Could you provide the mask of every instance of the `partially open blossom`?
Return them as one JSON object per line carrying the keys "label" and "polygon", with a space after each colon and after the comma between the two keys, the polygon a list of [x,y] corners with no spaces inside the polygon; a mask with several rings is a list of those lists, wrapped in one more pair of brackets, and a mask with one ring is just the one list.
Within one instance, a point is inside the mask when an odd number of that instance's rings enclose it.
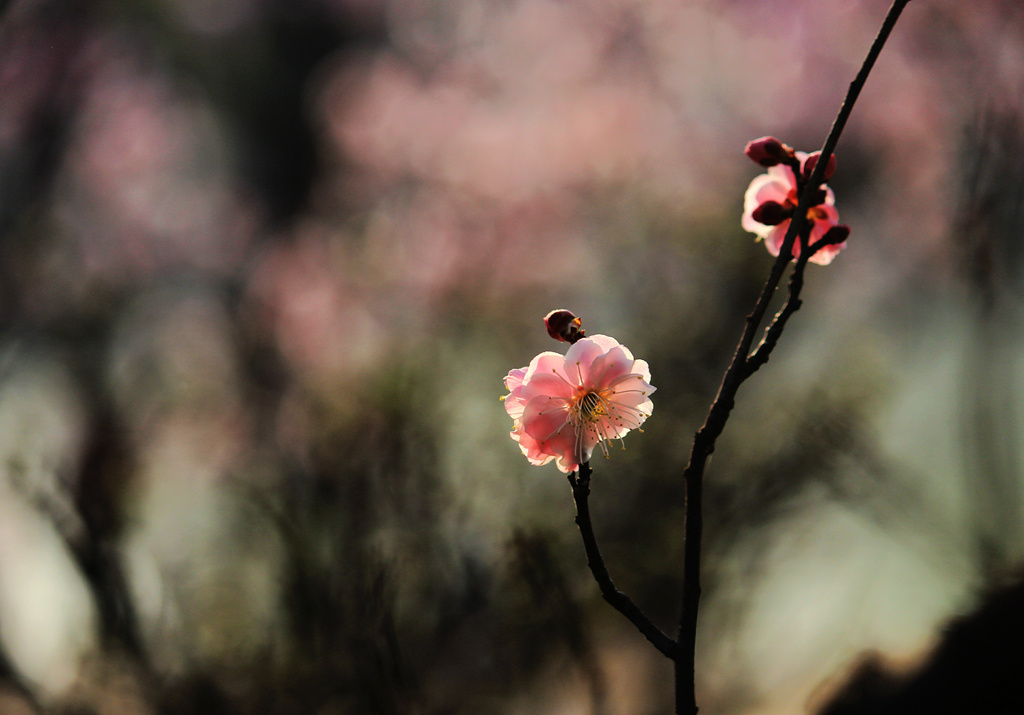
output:
{"label": "partially open blossom", "polygon": [[[756,234],[759,239],[763,239],[768,250],[774,257],[779,254],[785,236],[792,219],[785,217],[787,213],[791,216],[799,202],[799,187],[793,168],[781,164],[768,168],[768,172],[755,178],[746,191],[744,201],[744,211],[741,222],[744,229]],[[838,225],[838,212],[834,206],[835,200],[832,190],[824,186],[818,203],[807,210],[807,218],[811,225],[810,244],[817,242],[833,227]],[[824,265],[829,264],[838,252],[845,247],[845,242],[823,246],[808,261]],[[792,249],[792,255],[795,260],[800,254],[800,241],[796,240]],[[804,168],[809,156],[802,152],[795,153]],[[758,218],[769,221],[779,221],[775,223],[761,222]]]}
{"label": "partially open blossom", "polygon": [[591,458],[594,448],[600,445],[607,457],[607,441],[622,438],[631,430],[638,429],[651,414],[653,406],[650,396],[656,389],[651,385],[649,367],[645,361],[635,359],[627,348],[609,336],[596,335],[575,341],[564,356],[553,352],[544,352],[536,356],[527,367],[510,371],[504,382],[510,393],[504,398],[506,410],[513,421],[512,437],[532,464],[541,465],[554,460],[561,471],[570,474]]}

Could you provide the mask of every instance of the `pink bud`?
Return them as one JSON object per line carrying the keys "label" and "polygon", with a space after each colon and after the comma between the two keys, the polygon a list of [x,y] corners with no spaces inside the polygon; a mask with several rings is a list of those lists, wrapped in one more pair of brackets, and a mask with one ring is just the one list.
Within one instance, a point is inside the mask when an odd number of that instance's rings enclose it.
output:
{"label": "pink bud", "polygon": [[775,226],[792,217],[792,208],[788,209],[778,202],[769,200],[762,203],[755,208],[750,217],[757,222],[767,226]]}
{"label": "pink bud", "polygon": [[775,166],[789,157],[787,147],[775,137],[763,137],[747,143],[744,152],[753,162],[765,167]]}
{"label": "pink bud", "polygon": [[[802,174],[805,181],[809,179],[821,155],[821,151],[816,151],[807,156],[803,163]],[[830,155],[830,156],[823,175],[823,181],[827,181],[834,175],[836,168],[836,163],[835,154]]]}
{"label": "pink bud", "polygon": [[581,320],[570,311],[563,309],[558,309],[550,312],[544,319],[545,326],[549,335],[556,340],[574,343],[585,336],[585,332],[581,328]]}

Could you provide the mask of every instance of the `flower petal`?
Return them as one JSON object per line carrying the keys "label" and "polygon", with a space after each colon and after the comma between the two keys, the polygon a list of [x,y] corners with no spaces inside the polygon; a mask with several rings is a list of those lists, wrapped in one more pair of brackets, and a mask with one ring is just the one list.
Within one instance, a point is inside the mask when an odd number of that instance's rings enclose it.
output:
{"label": "flower petal", "polygon": [[521,387],[517,387],[505,397],[504,404],[507,413],[513,420],[517,420],[521,419],[525,406],[525,400],[523,399]]}
{"label": "flower petal", "polygon": [[578,457],[579,461],[588,461],[592,455],[593,450],[600,441],[607,438],[600,430],[599,422],[590,422],[580,425],[573,447],[573,455]]}
{"label": "flower petal", "polygon": [[[638,359],[633,362],[632,373],[640,375],[646,383],[650,383],[651,377],[650,371],[647,361]],[[651,387],[650,389],[652,392],[655,388]]]}
{"label": "flower petal", "polygon": [[517,387],[521,386],[522,384],[528,368],[526,367],[511,370],[504,379],[505,388],[510,391]]}
{"label": "flower petal", "polygon": [[744,196],[744,210],[741,220],[741,224],[744,230],[762,235],[769,228],[753,219],[753,213],[757,207],[766,201],[775,201],[781,204],[785,201],[788,195],[787,187],[780,182],[764,173],[752,180]]}
{"label": "flower petal", "polygon": [[[778,256],[780,252],[787,231],[791,222],[790,220],[786,220],[777,226],[770,229],[764,236],[765,245],[767,249],[772,256]],[[794,247],[794,252],[799,252],[799,247],[795,242]]]}
{"label": "flower petal", "polygon": [[524,383],[529,382],[535,373],[549,373],[554,372],[558,374],[564,374],[563,370],[564,356],[558,353],[550,351],[546,351],[535,356],[528,367],[523,379]]}
{"label": "flower petal", "polygon": [[582,385],[588,384],[591,366],[598,357],[619,345],[618,341],[603,335],[594,335],[580,340],[573,344],[566,353],[564,360],[564,368],[571,381],[576,380]]}
{"label": "flower petal", "polygon": [[606,352],[621,344],[614,338],[603,334],[595,334],[585,339],[596,344],[601,348],[602,352]]}
{"label": "flower petal", "polygon": [[633,372],[634,359],[627,349],[619,345],[596,358],[591,365],[588,378],[588,386],[592,389],[599,390],[609,385],[618,378]]}
{"label": "flower petal", "polygon": [[830,264],[837,254],[846,247],[846,242],[835,245],[825,246],[810,257],[809,261],[821,265],[826,265]]}
{"label": "flower petal", "polygon": [[521,450],[531,464],[538,466],[546,464],[554,459],[556,455],[546,454],[541,450],[536,440],[524,433],[520,430],[515,430],[510,433],[512,439],[518,442]]}
{"label": "flower petal", "polygon": [[558,398],[567,402],[575,396],[577,390],[561,375],[561,372],[538,372],[533,374],[521,389],[524,401],[528,402],[534,398],[543,397]]}
{"label": "flower petal", "polygon": [[639,428],[643,424],[653,411],[653,403],[649,396],[649,391],[620,395],[616,395],[612,402],[612,406],[606,418],[614,429],[613,437],[618,438],[624,436],[628,431]]}
{"label": "flower petal", "polygon": [[504,405],[507,412],[513,420],[517,420],[521,418],[525,402],[522,396],[522,384],[527,368],[518,368],[510,371],[504,380],[505,386],[510,392],[504,399]]}
{"label": "flower petal", "polygon": [[560,452],[549,449],[549,445],[559,444],[559,440],[568,439],[575,442],[574,426],[571,421],[568,405],[560,404],[557,399],[543,396],[530,399],[525,406],[522,422],[522,431],[537,441],[541,449],[550,454],[556,454]]}
{"label": "flower petal", "polygon": [[[560,471],[568,474],[578,470],[580,463],[580,459],[575,455],[565,455],[556,460],[556,465]],[[583,461],[589,460],[590,454],[588,453]]]}

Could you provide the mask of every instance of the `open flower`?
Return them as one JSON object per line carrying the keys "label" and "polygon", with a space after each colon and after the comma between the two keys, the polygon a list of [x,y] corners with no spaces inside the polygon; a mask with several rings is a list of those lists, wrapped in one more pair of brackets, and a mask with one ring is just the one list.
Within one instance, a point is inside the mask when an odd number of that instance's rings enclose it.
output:
{"label": "open flower", "polygon": [[[766,173],[755,178],[746,191],[744,201],[744,211],[741,222],[744,229],[756,234],[764,243],[772,256],[778,255],[799,200],[799,186],[793,169],[784,163],[769,167]],[[825,186],[820,203],[807,209],[807,219],[811,225],[809,244],[813,244],[825,236],[829,229],[838,225],[838,213],[834,205],[835,199],[832,189]],[[823,246],[809,258],[810,262],[827,265],[846,244],[842,243]],[[808,154],[796,151],[795,156],[800,161],[802,169],[807,166]],[[792,247],[793,259],[799,258],[801,247],[798,239]],[[829,169],[833,169],[833,162],[830,158]]]}
{"label": "open flower", "polygon": [[607,457],[606,441],[623,438],[630,430],[638,429],[650,415],[654,405],[649,396],[654,392],[647,363],[634,358],[628,349],[606,335],[595,335],[575,341],[564,356],[553,352],[545,352],[536,356],[528,367],[511,370],[504,381],[510,393],[504,398],[506,410],[513,420],[512,435],[531,464],[542,465],[554,460],[561,471],[571,473],[590,458],[595,447],[599,444]]}

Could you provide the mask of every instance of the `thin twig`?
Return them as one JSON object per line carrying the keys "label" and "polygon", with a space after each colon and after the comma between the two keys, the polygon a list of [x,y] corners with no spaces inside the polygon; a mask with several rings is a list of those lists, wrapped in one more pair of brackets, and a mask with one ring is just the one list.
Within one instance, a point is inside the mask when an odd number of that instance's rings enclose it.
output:
{"label": "thin twig", "polygon": [[[747,376],[751,375],[767,362],[770,355],[781,335],[786,323],[793,313],[801,307],[802,302],[799,296],[803,286],[804,270],[810,257],[826,246],[835,243],[826,237],[803,249],[801,255],[797,260],[789,281],[787,301],[777,314],[766,330],[762,341],[746,361],[746,372]],[[807,225],[802,235],[808,233],[811,226]]]}
{"label": "thin twig", "polygon": [[[803,285],[804,270],[811,254],[805,245],[791,274],[788,286],[788,296],[786,302],[773,319],[765,331],[762,341],[745,362],[744,380],[751,375],[767,362],[779,339],[789,318],[794,313],[802,306],[800,295]],[[807,229],[801,235],[807,234]]]}
{"label": "thin twig", "polygon": [[651,643],[665,656],[674,659],[678,648],[677,643],[659,629],[626,594],[616,588],[602,558],[592,526],[589,508],[590,480],[592,472],[588,462],[583,462],[578,471],[568,475],[577,511],[576,521],[582,537],[588,560],[588,564],[605,600],[630,620]]}

